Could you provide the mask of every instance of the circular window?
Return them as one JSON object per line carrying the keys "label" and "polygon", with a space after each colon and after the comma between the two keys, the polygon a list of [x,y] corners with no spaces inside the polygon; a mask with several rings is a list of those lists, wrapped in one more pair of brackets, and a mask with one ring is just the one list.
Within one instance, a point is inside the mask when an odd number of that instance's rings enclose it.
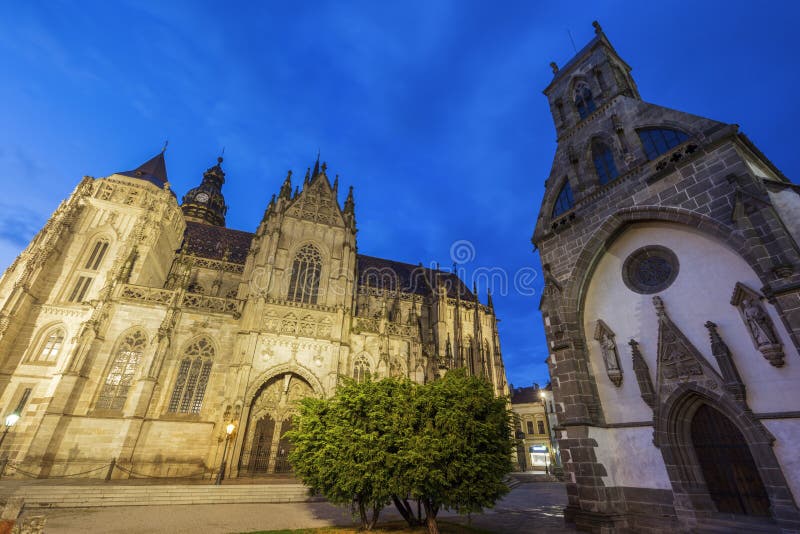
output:
{"label": "circular window", "polygon": [[653,245],[640,248],[630,254],[623,264],[622,273],[624,283],[632,290],[641,294],[652,294],[662,291],[671,285],[678,275],[679,265],[676,255],[670,250],[662,246]]}

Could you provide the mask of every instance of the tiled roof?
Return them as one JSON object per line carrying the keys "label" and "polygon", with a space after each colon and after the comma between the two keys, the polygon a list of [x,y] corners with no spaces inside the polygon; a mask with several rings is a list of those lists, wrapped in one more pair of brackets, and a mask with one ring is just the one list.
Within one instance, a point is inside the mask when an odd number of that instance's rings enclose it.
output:
{"label": "tiled roof", "polygon": [[227,252],[227,261],[244,265],[254,233],[230,229],[224,227],[195,222],[187,221],[184,237],[184,251],[190,254],[220,261]]}
{"label": "tiled roof", "polygon": [[436,275],[438,275],[439,284],[444,284],[447,288],[448,296],[454,298],[458,295],[464,300],[472,301],[476,300],[473,294],[455,273],[426,268],[420,265],[416,265],[359,254],[357,258],[358,266],[358,284],[367,286],[393,290],[398,289],[403,292],[419,294],[429,294]]}
{"label": "tiled roof", "polygon": [[541,399],[539,395],[540,389],[532,386],[527,387],[512,388],[510,396],[512,404],[521,404],[541,402]]}
{"label": "tiled roof", "polygon": [[[413,293],[423,295],[430,294],[432,285],[437,274],[439,282],[447,287],[448,296],[455,299],[458,294],[462,300],[473,301],[477,300],[473,294],[455,273],[431,269],[421,266],[359,254],[357,258],[358,268],[358,284],[367,286]],[[186,253],[206,258],[220,260],[227,253],[229,262],[244,264],[254,235],[255,234],[187,220],[184,238],[184,249]]]}

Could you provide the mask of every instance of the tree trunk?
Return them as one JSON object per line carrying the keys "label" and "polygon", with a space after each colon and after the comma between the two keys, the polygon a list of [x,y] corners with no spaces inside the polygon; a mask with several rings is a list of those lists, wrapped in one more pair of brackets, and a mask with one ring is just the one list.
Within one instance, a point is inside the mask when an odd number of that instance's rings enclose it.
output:
{"label": "tree trunk", "polygon": [[365,506],[361,499],[357,499],[357,503],[361,522],[361,530],[368,530],[368,524]]}
{"label": "tree trunk", "polygon": [[405,499],[401,499],[394,495],[393,494],[392,499],[394,504],[401,515],[408,524],[410,528],[418,525],[422,522],[415,519],[413,512],[408,503]]}
{"label": "tree trunk", "polygon": [[424,499],[423,502],[426,514],[426,525],[428,530],[428,534],[439,534],[438,523],[437,525],[436,517],[437,507],[433,506],[432,502],[428,499]]}
{"label": "tree trunk", "polygon": [[374,529],[378,521],[379,516],[381,508],[377,507],[373,507],[372,514],[372,518],[369,524],[369,526],[367,530],[371,530]]}

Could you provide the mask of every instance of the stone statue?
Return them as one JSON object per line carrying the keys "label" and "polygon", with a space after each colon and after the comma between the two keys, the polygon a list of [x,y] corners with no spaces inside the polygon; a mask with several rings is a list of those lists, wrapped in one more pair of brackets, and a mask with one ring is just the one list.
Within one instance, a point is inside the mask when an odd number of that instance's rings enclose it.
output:
{"label": "stone statue", "polygon": [[619,369],[616,345],[613,339],[606,333],[600,342],[607,370],[611,371]]}
{"label": "stone statue", "polygon": [[756,345],[760,348],[766,345],[772,345],[779,344],[769,320],[766,316],[762,308],[750,298],[746,298],[742,300],[742,308],[746,322]]}

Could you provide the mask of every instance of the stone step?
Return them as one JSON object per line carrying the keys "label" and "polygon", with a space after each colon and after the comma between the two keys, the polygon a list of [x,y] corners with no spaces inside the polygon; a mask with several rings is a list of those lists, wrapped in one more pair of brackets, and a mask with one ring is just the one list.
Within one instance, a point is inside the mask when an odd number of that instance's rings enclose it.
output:
{"label": "stone step", "polygon": [[83,485],[60,486],[54,485],[18,485],[14,487],[0,487],[0,500],[5,501],[11,497],[24,498],[26,507],[41,508],[55,508],[191,504],[266,503],[306,502],[312,498],[307,487],[301,484],[257,485],[244,485],[218,486],[210,485],[161,485],[155,486]]}

